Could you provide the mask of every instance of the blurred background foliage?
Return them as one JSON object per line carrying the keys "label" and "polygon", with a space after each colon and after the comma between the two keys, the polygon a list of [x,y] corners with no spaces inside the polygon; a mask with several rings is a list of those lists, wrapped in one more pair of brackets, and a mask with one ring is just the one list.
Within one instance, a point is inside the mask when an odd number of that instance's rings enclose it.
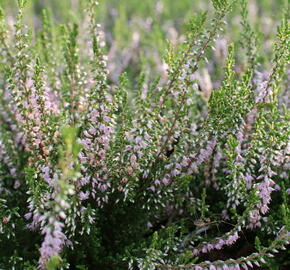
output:
{"label": "blurred background foliage", "polygon": [[[99,7],[97,11],[97,20],[101,25],[104,32],[109,63],[110,78],[113,82],[117,82],[121,73],[126,71],[132,84],[136,83],[137,75],[143,71],[149,80],[153,80],[156,74],[160,74],[162,78],[166,78],[166,67],[163,60],[168,39],[175,47],[185,39],[186,23],[192,14],[200,11],[207,10],[209,19],[211,16],[212,8],[210,0],[145,0],[141,1],[135,0],[99,0]],[[249,0],[249,19],[256,32],[258,38],[260,62],[264,65],[260,71],[269,68],[272,54],[272,47],[276,32],[276,28],[281,18],[288,0]],[[219,86],[220,79],[228,43],[233,41],[237,47],[242,46],[240,41],[241,23],[241,6],[237,5],[227,19],[228,23],[227,29],[216,42],[216,51],[208,54],[209,63],[202,67],[197,77],[203,90],[210,91]],[[53,19],[56,29],[67,23],[75,23],[82,24],[85,17],[87,0],[29,0],[25,16],[26,23],[36,29],[42,28],[41,19],[43,10],[46,9]],[[0,0],[1,5],[12,27],[17,12],[16,0]],[[237,71],[242,68],[243,56],[237,48]]]}

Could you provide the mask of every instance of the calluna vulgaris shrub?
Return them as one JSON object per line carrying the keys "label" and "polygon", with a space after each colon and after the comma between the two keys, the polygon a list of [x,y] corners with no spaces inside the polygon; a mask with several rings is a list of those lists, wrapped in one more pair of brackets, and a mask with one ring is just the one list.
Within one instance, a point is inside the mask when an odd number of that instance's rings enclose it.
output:
{"label": "calluna vulgaris shrub", "polygon": [[[268,268],[275,269],[289,269],[289,252],[285,251],[290,239],[289,194],[290,163],[289,92],[286,69],[289,62],[289,22],[286,14],[277,30],[271,69],[265,77],[262,72],[257,49],[257,37],[248,21],[247,1],[213,0],[214,14],[199,13],[193,16],[188,23],[187,41],[175,48],[169,45],[165,57],[168,68],[168,79],[162,84],[158,78],[150,84],[142,74],[135,90],[129,90],[126,74],[121,75],[118,86],[110,83],[106,67],[107,59],[103,52],[102,30],[95,20],[95,1],[88,1],[84,27],[73,25],[54,27],[48,12],[43,13],[42,27],[35,34],[22,23],[25,0],[18,0],[19,12],[13,28],[7,24],[3,11],[1,11],[0,144],[0,263],[1,269],[156,269],[230,270]],[[236,70],[235,59],[239,53],[233,45],[229,45],[222,83],[206,101],[200,91],[195,75],[200,65],[207,61],[206,54],[213,49],[215,39],[224,28],[226,16],[234,5],[241,10],[242,26],[240,35],[241,47],[246,57],[241,69]]]}

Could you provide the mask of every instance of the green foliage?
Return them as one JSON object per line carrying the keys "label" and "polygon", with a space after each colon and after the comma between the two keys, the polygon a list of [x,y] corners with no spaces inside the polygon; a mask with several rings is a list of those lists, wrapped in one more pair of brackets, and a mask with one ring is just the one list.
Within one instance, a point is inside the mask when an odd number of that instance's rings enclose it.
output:
{"label": "green foliage", "polygon": [[[290,225],[289,192],[290,131],[289,124],[289,85],[287,69],[289,65],[289,20],[283,1],[264,1],[250,2],[260,15],[249,9],[247,0],[178,1],[162,0],[139,1],[131,0],[90,1],[18,0],[18,5],[2,0],[0,11],[0,269],[45,269],[49,270],[80,269],[136,270],[175,269],[243,269],[266,266],[270,269],[286,269],[290,263],[288,250]],[[282,7],[285,14],[278,28],[275,41],[272,26],[278,23]],[[273,57],[268,57],[273,46]]]}

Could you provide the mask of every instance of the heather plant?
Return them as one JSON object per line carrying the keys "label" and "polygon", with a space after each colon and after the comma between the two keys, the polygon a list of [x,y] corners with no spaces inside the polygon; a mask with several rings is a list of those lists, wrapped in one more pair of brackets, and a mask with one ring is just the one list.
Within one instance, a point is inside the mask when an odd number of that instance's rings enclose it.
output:
{"label": "heather plant", "polygon": [[[97,22],[98,3],[92,0],[82,2],[85,11],[81,18],[82,22],[57,25],[48,10],[42,12],[42,26],[36,33],[23,23],[26,0],[18,0],[18,14],[12,26],[8,23],[2,8],[0,14],[0,59],[1,63],[0,92],[0,265],[2,269],[180,269],[208,270],[249,269],[286,269],[289,264],[290,219],[289,212],[290,177],[289,74],[289,19],[286,11],[277,30],[270,70],[266,71],[263,59],[259,54],[259,36],[249,21],[248,4],[246,0],[212,0],[213,13],[200,12],[191,16],[186,25],[186,38],[179,44],[168,43],[163,57],[168,75],[150,75],[144,66],[136,79],[136,72],[123,73],[115,79],[109,77],[104,30]],[[218,69],[219,83],[207,92],[201,91],[202,68],[210,62],[218,39],[226,27],[226,18],[237,7],[241,10],[239,43],[231,43],[226,47],[223,70]]]}

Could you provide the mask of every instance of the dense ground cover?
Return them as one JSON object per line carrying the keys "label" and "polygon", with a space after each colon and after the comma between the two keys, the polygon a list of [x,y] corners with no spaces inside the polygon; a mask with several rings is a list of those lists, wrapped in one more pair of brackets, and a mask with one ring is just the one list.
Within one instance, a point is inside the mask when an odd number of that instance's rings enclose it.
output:
{"label": "dense ground cover", "polygon": [[189,1],[151,0],[101,1],[99,5],[94,1],[18,0],[17,4],[7,0],[2,0],[0,16],[0,258],[0,269],[144,269],[192,269],[196,270],[259,269],[288,269],[290,265],[289,254],[290,227],[289,204],[290,183],[289,70],[289,9],[287,1],[257,1],[235,0]]}

